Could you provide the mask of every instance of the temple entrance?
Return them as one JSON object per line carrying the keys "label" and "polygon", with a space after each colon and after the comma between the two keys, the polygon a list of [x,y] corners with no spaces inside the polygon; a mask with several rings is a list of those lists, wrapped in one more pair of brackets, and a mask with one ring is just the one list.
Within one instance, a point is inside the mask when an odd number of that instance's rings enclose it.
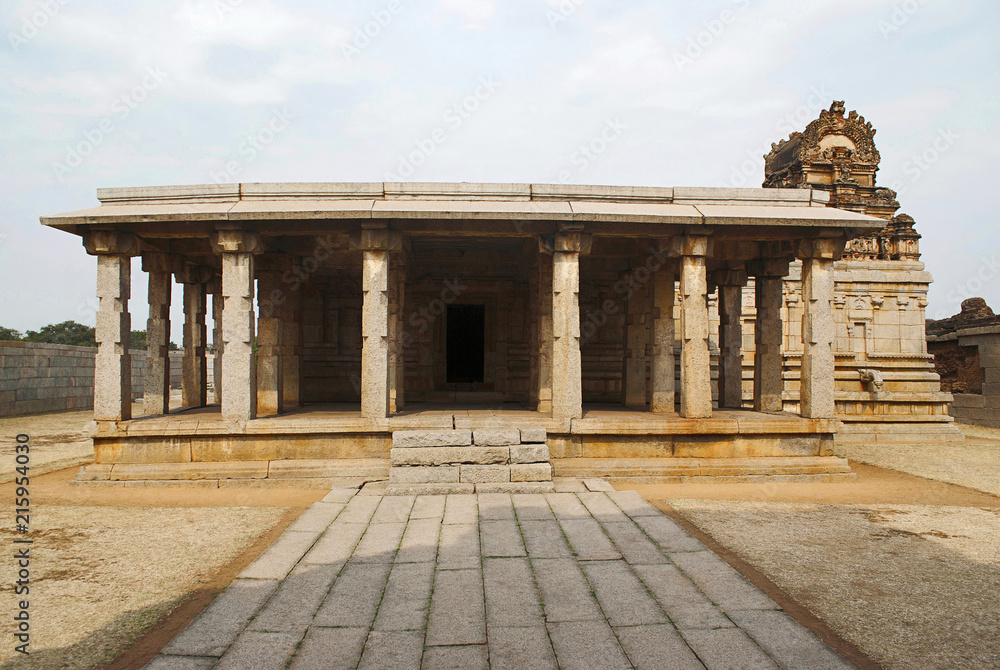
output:
{"label": "temple entrance", "polygon": [[485,305],[451,305],[447,307],[446,328],[447,383],[452,384],[475,384],[484,382],[485,362]]}

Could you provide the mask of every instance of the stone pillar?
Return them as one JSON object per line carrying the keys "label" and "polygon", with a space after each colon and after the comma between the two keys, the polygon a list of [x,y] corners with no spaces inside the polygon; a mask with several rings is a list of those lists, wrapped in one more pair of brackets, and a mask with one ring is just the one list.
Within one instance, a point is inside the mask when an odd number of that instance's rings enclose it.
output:
{"label": "stone pillar", "polygon": [[177,259],[165,253],[150,252],[142,254],[142,269],[148,273],[148,287],[147,354],[144,367],[143,414],[148,415],[160,415],[169,413],[170,377],[169,345],[171,328],[170,323],[170,311],[173,273],[177,268]]}
{"label": "stone pillar", "polygon": [[221,277],[217,277],[212,283],[210,290],[212,295],[213,327],[213,387],[214,403],[221,405],[222,401],[222,357],[224,349],[223,336],[223,307],[224,299],[222,293],[222,286]]}
{"label": "stone pillar", "polygon": [[712,416],[712,397],[709,340],[709,315],[707,301],[706,257],[711,253],[711,239],[706,236],[688,236],[676,239],[676,252],[680,256],[681,336],[682,345],[681,360],[681,400],[680,415],[685,418],[706,418]]}
{"label": "stone pillar", "polygon": [[673,413],[675,409],[675,362],[674,347],[675,333],[674,310],[676,274],[676,267],[672,264],[661,268],[655,273],[653,287],[653,319],[651,381],[652,388],[651,411],[655,413]]}
{"label": "stone pillar", "polygon": [[389,329],[390,334],[389,407],[391,414],[401,411],[405,404],[405,353],[404,346],[405,324],[405,257],[401,254],[390,254],[390,306]]}
{"label": "stone pillar", "polygon": [[97,256],[97,294],[99,306],[96,318],[96,340],[98,345],[95,364],[94,401],[94,420],[99,421],[125,421],[131,419],[131,362],[129,352],[131,325],[129,310],[131,258],[139,252],[139,240],[133,235],[128,233],[101,231],[84,234],[84,246],[89,254]]}
{"label": "stone pillar", "polygon": [[579,255],[590,251],[591,236],[576,231],[559,233],[555,237],[553,257],[552,302],[552,417],[557,418],[579,418],[583,417],[582,404],[582,363],[580,343],[579,272]]}
{"label": "stone pillar", "polygon": [[301,405],[300,383],[301,375],[302,327],[302,286],[285,291],[286,299],[282,306],[282,321],[283,325],[282,340],[283,349],[282,366],[283,403],[286,410]]}
{"label": "stone pillar", "polygon": [[720,323],[719,328],[719,344],[720,348],[719,367],[719,399],[718,403],[720,408],[740,409],[742,405],[743,380],[742,376],[743,360],[742,351],[743,335],[741,322],[743,289],[747,282],[747,273],[742,270],[723,270],[713,273],[713,282],[718,286]]}
{"label": "stone pillar", "polygon": [[361,409],[363,417],[374,419],[387,418],[390,412],[389,397],[389,310],[390,252],[402,250],[401,236],[382,227],[363,229],[357,239],[357,247],[363,251],[362,285],[364,298],[362,312],[362,336]]}
{"label": "stone pillar", "polygon": [[789,263],[788,259],[757,259],[747,264],[755,279],[755,304],[756,310],[753,403],[755,412],[778,413],[783,411],[783,356],[782,351],[783,327],[781,314],[783,279],[788,273]]}
{"label": "stone pillar", "polygon": [[281,272],[273,268],[278,259],[264,257],[258,258],[258,268],[264,263],[268,263],[269,269],[265,270],[258,269],[258,302],[259,311],[257,325],[257,416],[279,414],[284,411],[283,398],[283,337],[284,325],[282,321],[281,305],[287,300],[286,292],[282,290]]}
{"label": "stone pillar", "polygon": [[183,330],[182,406],[187,407],[204,407],[207,403],[207,367],[206,358],[207,336],[206,322],[207,304],[207,282],[214,272],[209,268],[186,266],[177,275],[178,282],[183,284],[184,290],[183,295],[185,320]]}
{"label": "stone pillar", "polygon": [[537,362],[538,366],[537,377],[537,411],[541,413],[551,413],[553,408],[552,404],[553,392],[552,382],[553,330],[552,310],[553,306],[553,260],[546,256],[553,251],[540,248],[538,288],[538,347]]}
{"label": "stone pillar", "polygon": [[623,383],[623,405],[628,408],[643,411],[647,409],[647,369],[648,365],[647,350],[650,338],[651,307],[650,300],[651,294],[650,277],[644,282],[636,280],[637,286],[632,286],[628,297],[626,319],[622,377]]}
{"label": "stone pillar", "polygon": [[835,331],[833,311],[834,285],[834,262],[842,256],[846,242],[838,239],[817,239],[804,241],[800,244],[799,257],[803,259],[802,279],[803,313],[803,348],[800,391],[801,415],[807,418],[833,418],[835,414],[835,362],[833,346]]}
{"label": "stone pillar", "polygon": [[254,254],[260,250],[260,239],[256,234],[235,230],[223,230],[213,235],[213,245],[217,252],[222,254],[223,335],[222,380],[224,391],[222,398],[222,416],[226,419],[244,421],[256,418],[257,388],[253,344],[255,332],[254,295]]}

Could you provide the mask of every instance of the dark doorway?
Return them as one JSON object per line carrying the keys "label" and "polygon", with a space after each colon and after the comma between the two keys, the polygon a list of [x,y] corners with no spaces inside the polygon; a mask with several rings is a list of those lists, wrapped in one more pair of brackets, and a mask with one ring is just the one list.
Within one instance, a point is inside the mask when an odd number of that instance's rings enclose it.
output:
{"label": "dark doorway", "polygon": [[461,384],[480,383],[484,382],[485,344],[485,305],[450,305],[447,309],[446,322],[447,382]]}

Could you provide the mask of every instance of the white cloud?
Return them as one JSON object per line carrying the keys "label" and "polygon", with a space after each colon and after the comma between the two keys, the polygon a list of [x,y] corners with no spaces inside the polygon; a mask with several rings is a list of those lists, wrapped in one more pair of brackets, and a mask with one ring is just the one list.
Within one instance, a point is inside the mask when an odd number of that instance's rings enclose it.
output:
{"label": "white cloud", "polygon": [[495,0],[439,0],[437,7],[438,12],[453,13],[468,21],[463,27],[467,29],[482,29],[497,16],[498,12]]}

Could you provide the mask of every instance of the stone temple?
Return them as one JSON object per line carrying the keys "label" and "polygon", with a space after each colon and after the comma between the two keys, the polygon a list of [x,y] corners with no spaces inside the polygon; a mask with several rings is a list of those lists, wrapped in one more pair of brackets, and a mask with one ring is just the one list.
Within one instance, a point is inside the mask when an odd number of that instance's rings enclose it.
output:
{"label": "stone temple", "polygon": [[[42,223],[80,236],[97,263],[96,463],[80,472],[84,481],[211,480],[224,487],[390,480],[396,492],[550,491],[552,475],[670,482],[704,477],[827,481],[854,476],[832,450],[836,439],[891,439],[928,431],[950,435],[949,394],[941,392],[924,337],[924,309],[930,276],[923,270],[911,218],[896,215],[895,193],[874,186],[879,159],[870,125],[838,104],[768,154],[765,189],[608,187],[532,184],[294,183],[100,189],[99,207],[42,218]],[[131,259],[148,274],[147,356],[142,416],[132,416],[128,352]],[[184,286],[183,411],[168,412],[169,372],[167,352],[172,277]],[[212,317],[213,385],[207,380],[209,294]]]}

